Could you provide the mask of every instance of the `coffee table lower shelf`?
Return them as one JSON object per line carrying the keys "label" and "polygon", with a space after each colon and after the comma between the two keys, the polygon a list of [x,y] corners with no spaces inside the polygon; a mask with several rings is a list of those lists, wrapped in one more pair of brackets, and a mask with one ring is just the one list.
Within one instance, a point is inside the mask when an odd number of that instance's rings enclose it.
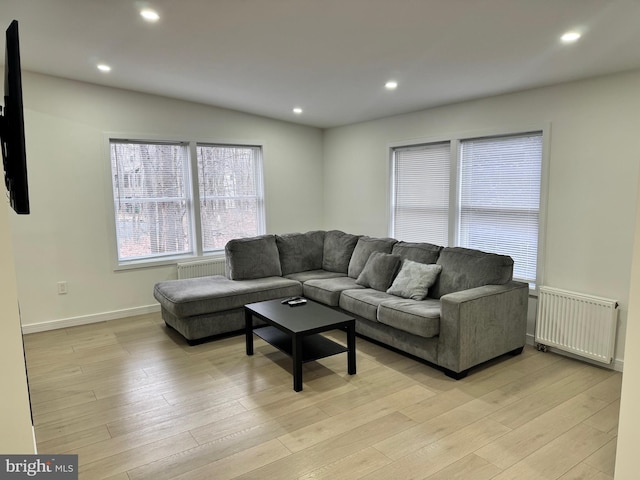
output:
{"label": "coffee table lower shelf", "polygon": [[[333,341],[319,334],[304,336],[302,339],[302,363],[316,360],[338,354],[348,352],[348,348]],[[256,335],[261,338],[274,347],[291,357],[293,356],[292,345],[292,337],[276,328],[271,326],[266,326],[252,330]]]}

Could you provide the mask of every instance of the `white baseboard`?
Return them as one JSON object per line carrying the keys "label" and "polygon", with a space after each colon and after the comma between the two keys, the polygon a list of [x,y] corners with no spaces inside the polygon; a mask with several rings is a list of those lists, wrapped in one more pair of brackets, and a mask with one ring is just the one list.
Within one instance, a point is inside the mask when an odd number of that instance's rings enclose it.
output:
{"label": "white baseboard", "polygon": [[[612,363],[608,365],[595,361],[567,352],[554,348],[548,347],[547,351],[553,353],[561,355],[595,365],[621,372],[623,371],[624,360],[620,359],[613,359]],[[536,347],[535,336],[531,334],[527,334],[526,339],[526,344]]]}
{"label": "white baseboard", "polygon": [[62,319],[51,320],[38,323],[22,325],[23,334],[28,334],[70,327],[95,323],[145,314],[159,312],[161,308],[159,304],[145,306],[107,312]]}

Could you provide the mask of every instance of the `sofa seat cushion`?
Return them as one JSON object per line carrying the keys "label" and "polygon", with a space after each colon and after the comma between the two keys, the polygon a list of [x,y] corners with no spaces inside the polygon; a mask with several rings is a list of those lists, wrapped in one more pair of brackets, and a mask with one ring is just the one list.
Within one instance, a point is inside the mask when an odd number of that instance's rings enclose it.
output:
{"label": "sofa seat cushion", "polygon": [[223,311],[242,307],[246,304],[283,297],[302,295],[302,285],[297,281],[280,277],[269,277],[251,280],[235,281],[222,276],[210,276],[189,279],[171,280],[157,283],[154,288],[154,296],[164,308],[177,317],[186,317]]}
{"label": "sofa seat cushion", "polygon": [[356,284],[356,280],[343,274],[341,277],[317,279],[309,280],[303,283],[303,295],[308,298],[319,302],[329,306],[335,307],[339,305],[340,296],[342,291],[350,289],[364,289],[364,287]]}
{"label": "sofa seat cushion", "polygon": [[301,283],[304,283],[311,280],[324,279],[329,279],[333,278],[346,277],[346,274],[343,273],[327,271],[322,269],[318,269],[316,270],[312,270],[294,273],[284,276],[286,278],[298,281]]}
{"label": "sofa seat cushion", "polygon": [[438,259],[437,264],[442,266],[442,270],[436,282],[430,290],[427,296],[437,299],[447,294],[492,284],[499,285],[508,283],[512,279],[513,271],[513,261],[511,257],[458,247],[447,247],[442,250]]}
{"label": "sofa seat cushion", "polygon": [[394,299],[385,301],[379,305],[378,312],[378,321],[384,324],[415,335],[427,338],[437,336],[439,332],[441,308],[440,300],[430,299],[419,301],[408,299]]}
{"label": "sofa seat cushion", "polygon": [[293,233],[275,236],[277,246],[279,254],[282,275],[286,276],[292,273],[321,269],[323,261],[323,255],[325,231],[312,231],[305,233]]}
{"label": "sofa seat cushion", "polygon": [[377,313],[378,307],[382,302],[396,298],[395,296],[370,288],[355,290],[347,290],[343,291],[340,297],[339,306],[344,310],[369,320],[377,322]]}

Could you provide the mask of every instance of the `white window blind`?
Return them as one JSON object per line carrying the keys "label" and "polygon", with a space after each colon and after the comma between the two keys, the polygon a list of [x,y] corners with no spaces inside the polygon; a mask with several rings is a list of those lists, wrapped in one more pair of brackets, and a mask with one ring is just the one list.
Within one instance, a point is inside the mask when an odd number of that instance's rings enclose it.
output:
{"label": "white window blind", "polygon": [[251,146],[214,145],[197,144],[197,162],[202,240],[204,252],[223,249],[226,243],[233,238],[249,237],[263,232],[264,215],[261,172],[261,148]]}
{"label": "white window blind", "polygon": [[462,140],[460,159],[460,185],[458,245],[511,256],[514,261],[514,277],[535,286],[537,257],[542,155],[542,132],[521,135]]}
{"label": "white window blind", "polygon": [[405,241],[428,242],[440,245],[448,245],[450,162],[450,143],[439,143],[395,148],[393,152],[394,187],[393,225],[392,230],[394,237]]}
{"label": "white window blind", "polygon": [[188,253],[193,251],[193,245],[190,240],[191,224],[189,212],[190,197],[188,179],[188,149],[185,143],[143,143],[112,140],[110,144],[118,259],[121,262],[145,258],[168,256]]}

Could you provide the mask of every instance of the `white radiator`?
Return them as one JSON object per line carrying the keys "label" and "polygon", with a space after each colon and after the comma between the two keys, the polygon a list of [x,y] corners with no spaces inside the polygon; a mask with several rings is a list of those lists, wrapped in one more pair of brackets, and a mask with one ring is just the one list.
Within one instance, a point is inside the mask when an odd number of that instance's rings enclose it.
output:
{"label": "white radiator", "polygon": [[177,264],[177,273],[178,279],[192,278],[199,277],[217,275],[225,275],[225,263],[224,259],[213,259],[211,260],[205,260],[192,262],[180,263]]}
{"label": "white radiator", "polygon": [[607,364],[611,363],[614,354],[618,309],[618,304],[615,300],[585,295],[548,287],[541,287],[539,293],[535,337],[535,342],[541,346],[549,346]]}

